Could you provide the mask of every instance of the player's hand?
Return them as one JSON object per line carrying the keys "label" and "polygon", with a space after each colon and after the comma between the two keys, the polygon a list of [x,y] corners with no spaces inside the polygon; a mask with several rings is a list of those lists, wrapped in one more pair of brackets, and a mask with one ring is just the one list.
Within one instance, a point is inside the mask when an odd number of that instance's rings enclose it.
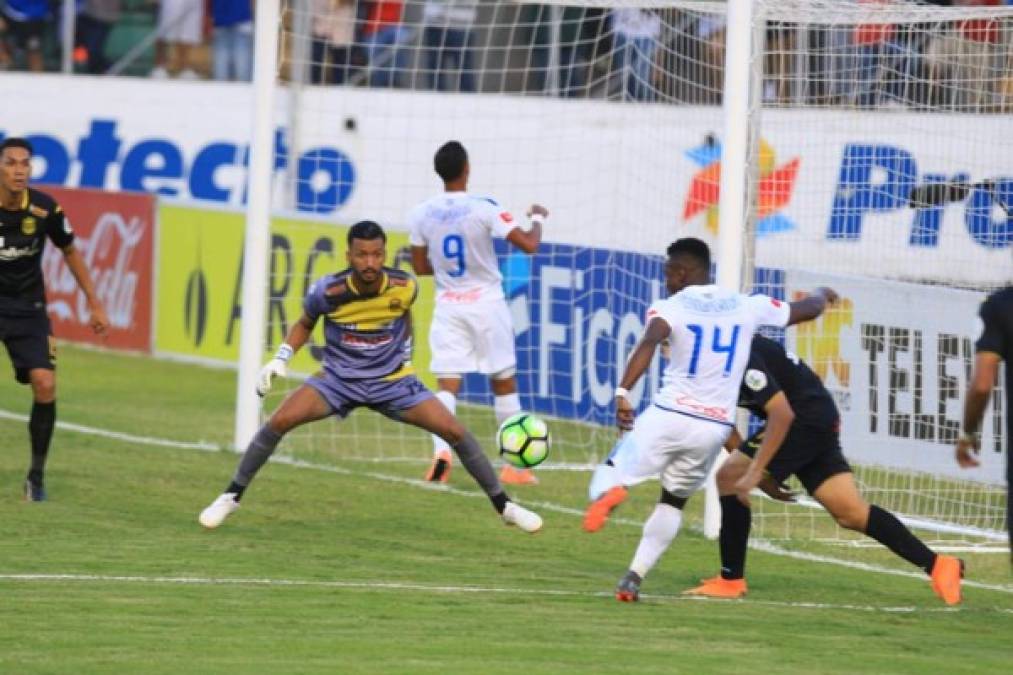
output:
{"label": "player's hand", "polygon": [[623,396],[617,396],[615,399],[616,404],[617,426],[624,431],[629,431],[633,429],[635,417],[635,411],[631,403]]}
{"label": "player's hand", "polygon": [[827,287],[820,287],[816,289],[816,293],[821,294],[826,300],[828,304],[833,304],[837,302],[839,298],[839,296],[837,292],[831,288]]}
{"label": "player's hand", "polygon": [[110,321],[102,305],[98,302],[94,302],[89,305],[89,309],[90,315],[89,324],[94,333],[100,336],[105,336],[110,326]]}
{"label": "player's hand", "polygon": [[539,204],[532,204],[527,211],[526,215],[530,218],[535,215],[537,215],[544,219],[549,216],[549,211],[543,206]]}
{"label": "player's hand", "polygon": [[285,377],[287,373],[287,365],[285,361],[277,358],[273,358],[260,370],[257,380],[256,391],[259,396],[263,397],[271,390],[273,378],[277,376],[281,377]]}
{"label": "player's hand", "polygon": [[961,468],[973,468],[981,465],[978,458],[979,450],[979,443],[977,435],[965,435],[957,441],[955,457],[958,464]]}
{"label": "player's hand", "polygon": [[764,474],[764,476],[757,485],[766,495],[775,500],[785,502],[796,502],[798,494],[790,490],[786,484],[776,481],[773,477],[768,474]]}
{"label": "player's hand", "polygon": [[748,508],[751,508],[750,495],[751,490],[758,486],[764,475],[762,471],[758,471],[751,468],[736,482],[734,487],[736,496],[740,502]]}

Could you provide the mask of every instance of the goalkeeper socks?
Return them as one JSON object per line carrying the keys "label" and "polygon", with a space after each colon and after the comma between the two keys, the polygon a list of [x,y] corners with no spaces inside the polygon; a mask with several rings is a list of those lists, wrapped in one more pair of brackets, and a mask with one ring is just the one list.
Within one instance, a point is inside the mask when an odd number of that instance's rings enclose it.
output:
{"label": "goalkeeper socks", "polygon": [[479,444],[471,432],[465,431],[463,437],[453,448],[467,472],[472,476],[490,498],[494,500],[496,506],[495,496],[503,493],[504,491],[489,460],[482,450]]}
{"label": "goalkeeper socks", "polygon": [[904,525],[893,515],[877,506],[871,505],[865,533],[888,548],[896,554],[930,574],[935,563],[936,555]]}
{"label": "goalkeeper socks", "polygon": [[[443,390],[438,390],[435,395],[445,407],[449,410],[451,414],[456,414],[456,397],[454,393]],[[438,456],[442,452],[449,452],[450,448],[447,442],[439,436],[432,434],[434,452],[434,456]]]}
{"label": "goalkeeper socks", "polygon": [[658,503],[653,512],[644,525],[642,538],[629,568],[643,579],[649,571],[671,544],[678,532],[681,524],[682,514],[681,510],[668,504]]}
{"label": "goalkeeper socks", "polygon": [[42,484],[43,477],[53,431],[55,425],[56,407],[55,401],[47,403],[36,402],[33,403],[30,415],[28,427],[31,441],[31,464],[28,479],[35,484]]}
{"label": "goalkeeper socks", "polygon": [[719,545],[721,561],[721,577],[725,579],[743,579],[748,540],[751,523],[751,510],[740,502],[735,495],[720,497],[721,511],[721,526],[719,538]]}
{"label": "goalkeeper socks", "polygon": [[[241,459],[235,475],[227,491],[232,493],[234,485],[245,489],[260,469],[267,461],[275,450],[282,436],[271,429],[269,425],[265,424],[258,430]],[[241,495],[242,489],[237,493]]]}
{"label": "goalkeeper socks", "polygon": [[501,425],[505,420],[514,415],[522,411],[519,396],[516,392],[511,394],[501,395],[494,396],[494,413],[498,425]]}

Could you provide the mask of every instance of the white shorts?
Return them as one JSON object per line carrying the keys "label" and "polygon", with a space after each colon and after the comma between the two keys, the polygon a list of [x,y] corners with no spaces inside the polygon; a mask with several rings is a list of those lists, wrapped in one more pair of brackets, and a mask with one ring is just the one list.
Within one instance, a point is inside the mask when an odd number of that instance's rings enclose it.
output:
{"label": "white shorts", "polygon": [[161,0],[158,21],[158,33],[160,41],[172,43],[199,44],[203,42],[202,36],[204,4],[202,0]]}
{"label": "white shorts", "polygon": [[664,489],[675,496],[688,498],[702,486],[721,448],[731,432],[730,426],[662,409],[652,405],[637,417],[633,428],[616,447],[610,457],[617,471],[618,482],[625,485],[633,485],[659,476]]}
{"label": "white shorts", "polygon": [[473,373],[494,374],[516,366],[515,342],[510,312],[505,300],[499,299],[467,303],[436,303],[429,339],[432,357],[430,367],[431,372],[437,375]]}

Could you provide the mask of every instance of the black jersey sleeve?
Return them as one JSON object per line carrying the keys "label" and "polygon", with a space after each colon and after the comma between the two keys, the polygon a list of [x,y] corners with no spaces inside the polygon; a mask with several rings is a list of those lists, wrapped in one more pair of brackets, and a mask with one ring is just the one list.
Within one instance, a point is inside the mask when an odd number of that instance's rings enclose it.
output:
{"label": "black jersey sleeve", "polygon": [[[1002,305],[1003,295],[999,293],[995,293],[987,298],[980,308],[979,315],[983,324],[982,332],[976,343],[976,352],[990,352],[998,354],[1004,358],[1010,358],[1013,336],[1009,335],[1004,324],[1004,314]],[[1006,311],[1013,311],[1013,303],[1007,302]],[[1013,297],[1007,292],[1006,297]]]}
{"label": "black jersey sleeve", "polygon": [[44,219],[46,235],[54,245],[61,249],[65,248],[73,243],[75,238],[71,225],[62,208],[53,201],[52,207],[45,219]]}
{"label": "black jersey sleeve", "polygon": [[740,397],[747,406],[761,412],[769,400],[783,389],[762,357],[754,351],[751,352],[740,390]]}

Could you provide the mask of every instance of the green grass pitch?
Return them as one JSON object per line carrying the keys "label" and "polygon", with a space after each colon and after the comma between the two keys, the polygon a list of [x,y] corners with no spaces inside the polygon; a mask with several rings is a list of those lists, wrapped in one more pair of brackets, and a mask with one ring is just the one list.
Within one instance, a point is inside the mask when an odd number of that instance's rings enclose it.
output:
{"label": "green grass pitch", "polygon": [[[587,473],[542,471],[542,485],[511,491],[542,512],[547,525],[536,537],[503,526],[465,473],[455,467],[450,490],[432,490],[417,482],[427,460],[423,436],[418,463],[347,460],[338,452],[286,450],[290,462],[268,465],[248,492],[241,510],[217,531],[203,532],[195,516],[226,484],[238,458],[233,452],[172,448],[59,428],[55,434],[48,481],[51,502],[31,505],[19,500],[28,454],[24,421],[0,419],[0,673],[488,673],[911,672],[1003,672],[1013,663],[1013,584],[1005,556],[970,556],[964,606],[945,608],[922,579],[796,559],[754,550],[749,553],[750,596],[739,602],[682,599],[680,592],[717,570],[717,545],[687,527],[645,583],[642,603],[624,606],[611,598],[612,586],[625,569],[656,495],[654,486],[643,486],[603,532],[586,536],[579,527]],[[152,438],[225,444],[232,434],[233,372],[65,347],[60,360],[59,421]],[[26,415],[30,393],[7,376],[0,382],[0,410]],[[862,551],[869,562],[907,569],[878,551]]]}

